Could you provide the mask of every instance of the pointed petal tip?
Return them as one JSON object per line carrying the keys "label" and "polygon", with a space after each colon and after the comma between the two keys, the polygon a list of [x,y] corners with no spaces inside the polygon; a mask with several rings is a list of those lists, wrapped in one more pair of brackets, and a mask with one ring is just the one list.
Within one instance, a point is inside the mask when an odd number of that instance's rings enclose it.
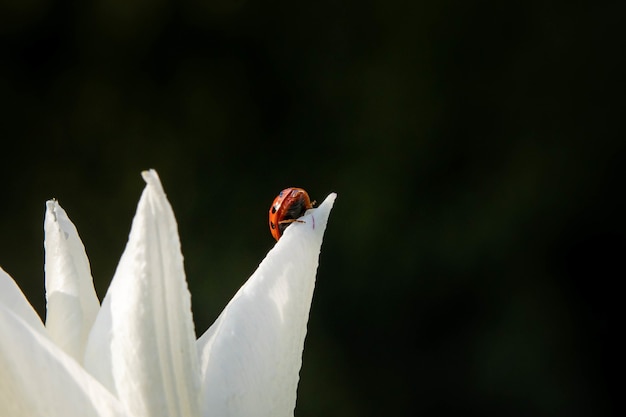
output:
{"label": "pointed petal tip", "polygon": [[59,207],[58,201],[54,198],[51,199],[46,201],[46,212],[48,212],[54,215],[56,215],[55,214],[57,207]]}
{"label": "pointed petal tip", "polygon": [[51,220],[58,225],[59,228],[65,232],[70,232],[77,233],[74,225],[73,225],[64,209],[62,208],[57,199],[51,199],[46,202],[46,219],[44,223],[47,222],[48,215],[51,216]]}
{"label": "pointed petal tip", "polygon": [[156,182],[160,182],[159,176],[158,175],[155,169],[149,169],[141,172],[141,174],[145,182],[149,185],[153,184]]}
{"label": "pointed petal tip", "polygon": [[333,192],[331,193],[330,193],[322,203],[320,206],[320,207],[323,205],[330,205],[329,209],[330,207],[331,209],[337,197],[337,193]]}
{"label": "pointed petal tip", "polygon": [[165,192],[164,190],[158,174],[153,168],[148,170],[142,171],[141,175],[146,183],[146,190],[151,190],[159,195],[165,196]]}
{"label": "pointed petal tip", "polygon": [[317,213],[318,216],[326,222],[330,214],[330,212],[334,205],[335,199],[336,201],[337,194],[333,192],[329,194],[319,206],[311,211]]}

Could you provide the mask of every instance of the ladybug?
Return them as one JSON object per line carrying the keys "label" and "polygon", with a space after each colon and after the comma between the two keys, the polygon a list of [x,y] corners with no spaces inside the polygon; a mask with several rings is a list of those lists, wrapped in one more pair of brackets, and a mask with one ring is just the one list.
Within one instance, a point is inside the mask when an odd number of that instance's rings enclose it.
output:
{"label": "ladybug", "polygon": [[274,200],[269,210],[269,221],[270,231],[273,237],[278,241],[288,225],[294,222],[304,222],[297,219],[305,214],[306,210],[313,208],[315,201],[311,202],[308,194],[303,188],[297,188],[292,187],[282,190]]}

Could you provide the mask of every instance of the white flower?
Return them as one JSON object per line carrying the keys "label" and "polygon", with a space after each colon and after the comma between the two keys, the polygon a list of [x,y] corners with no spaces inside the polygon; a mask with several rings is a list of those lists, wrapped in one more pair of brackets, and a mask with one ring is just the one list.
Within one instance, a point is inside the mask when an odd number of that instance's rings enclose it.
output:
{"label": "white flower", "polygon": [[196,341],[176,221],[156,173],[152,170],[142,173],[147,185],[140,199],[127,244],[105,298],[100,306],[93,287],[88,258],[75,228],[57,201],[48,201],[45,225],[47,319],[45,326],[11,277],[0,268],[0,416],[23,417],[125,416],[132,417],[215,416],[268,417],[293,416],[298,376],[321,243],[327,220],[336,196],[332,194],[316,209],[310,211],[301,219],[305,222],[291,225],[250,278],[228,304],[213,326]]}

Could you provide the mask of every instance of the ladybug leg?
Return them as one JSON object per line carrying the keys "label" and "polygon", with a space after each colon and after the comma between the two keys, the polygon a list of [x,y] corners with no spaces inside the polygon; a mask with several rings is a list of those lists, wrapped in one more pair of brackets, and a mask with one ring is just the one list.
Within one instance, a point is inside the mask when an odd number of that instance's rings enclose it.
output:
{"label": "ladybug leg", "polygon": [[306,222],[298,219],[287,219],[289,220],[284,220],[277,222],[280,224],[289,224],[295,222],[301,223],[305,223]]}

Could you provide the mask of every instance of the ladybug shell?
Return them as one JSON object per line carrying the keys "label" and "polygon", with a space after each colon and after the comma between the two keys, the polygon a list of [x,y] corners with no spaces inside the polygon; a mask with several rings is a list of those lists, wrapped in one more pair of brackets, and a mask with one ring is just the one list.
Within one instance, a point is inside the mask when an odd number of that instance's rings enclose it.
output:
{"label": "ladybug shell", "polygon": [[311,209],[312,205],[308,194],[304,189],[291,187],[281,191],[272,204],[269,210],[269,225],[272,236],[278,241],[286,228],[292,222],[280,222],[298,219],[303,216],[307,209]]}

